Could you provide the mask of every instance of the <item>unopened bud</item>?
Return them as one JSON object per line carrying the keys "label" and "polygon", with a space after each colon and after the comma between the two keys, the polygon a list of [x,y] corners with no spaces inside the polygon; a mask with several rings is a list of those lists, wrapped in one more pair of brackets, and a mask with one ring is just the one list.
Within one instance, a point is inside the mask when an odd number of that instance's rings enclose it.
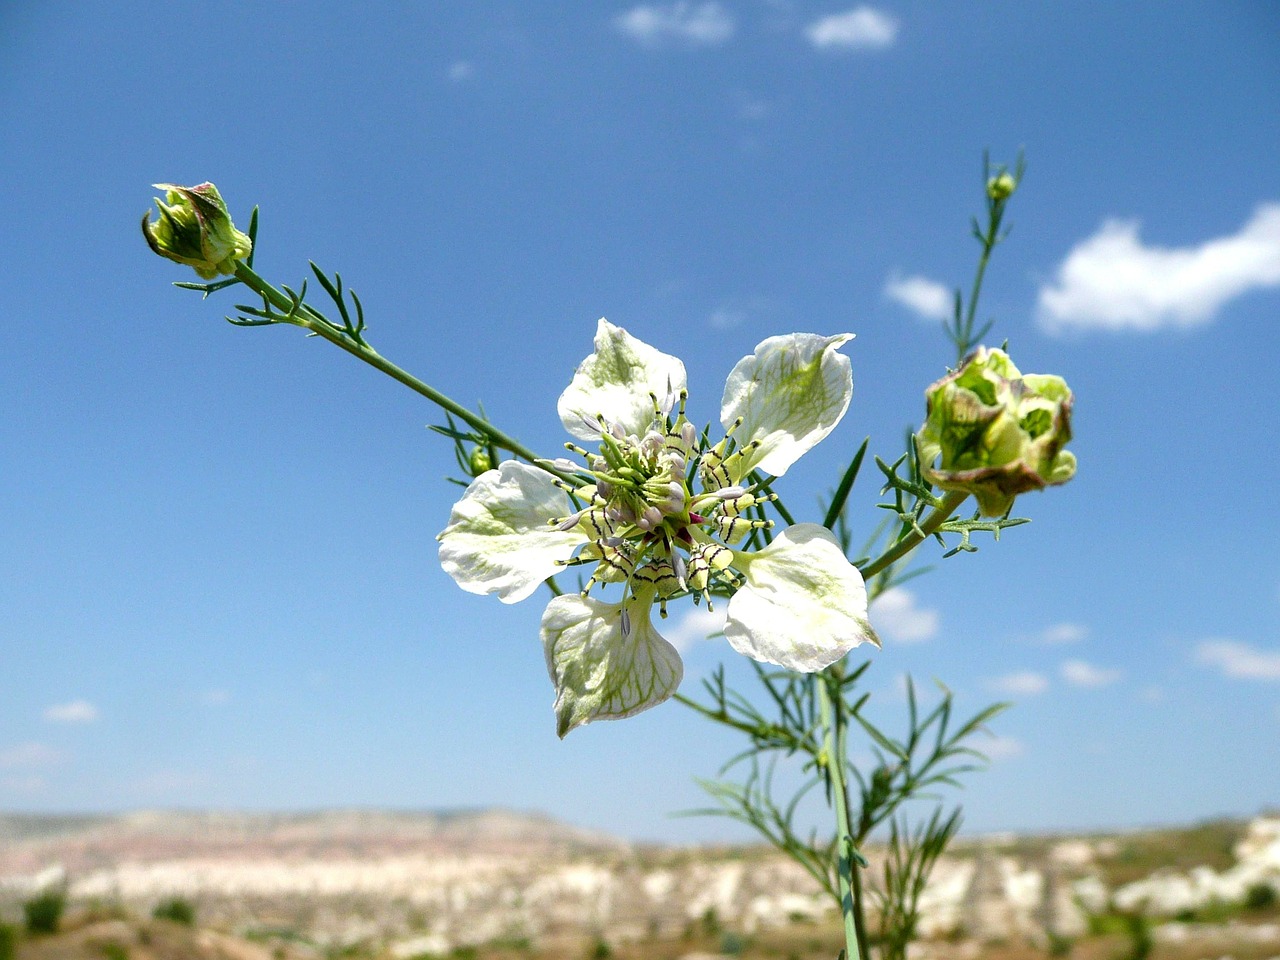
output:
{"label": "unopened bud", "polygon": [[479,446],[475,446],[471,451],[469,455],[469,468],[472,476],[477,477],[493,468],[492,460],[487,450]]}
{"label": "unopened bud", "polygon": [[1018,184],[1016,179],[1008,172],[1003,172],[987,180],[987,193],[992,200],[999,201],[1006,200],[1016,191]]}
{"label": "unopened bud", "polygon": [[235,228],[223,201],[213,183],[205,183],[192,187],[184,187],[172,184],[154,184],[155,188],[165,190],[167,202],[155,201],[160,213],[158,220],[151,220],[149,212],[142,217],[142,230],[151,249],[160,256],[193,267],[199,276],[209,281],[220,274],[235,274],[235,261],[248,257],[252,249],[250,238]]}

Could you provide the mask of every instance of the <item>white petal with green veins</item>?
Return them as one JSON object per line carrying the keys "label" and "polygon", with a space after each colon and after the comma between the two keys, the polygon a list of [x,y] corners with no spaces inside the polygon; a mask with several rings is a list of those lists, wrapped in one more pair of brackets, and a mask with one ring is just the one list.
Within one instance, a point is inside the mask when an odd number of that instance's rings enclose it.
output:
{"label": "white petal with green veins", "polygon": [[610,603],[572,593],[553,598],[543,614],[541,629],[547,666],[557,692],[555,707],[558,735],[562,738],[575,727],[595,720],[625,718],[662,703],[677,690],[684,671],[679,653],[654,629],[650,620],[652,590],[628,598],[624,603]]}
{"label": "white petal with green veins", "polygon": [[476,478],[453,508],[448,526],[438,536],[440,565],[466,591],[479,594],[497,594],[504,603],[515,603],[531,595],[541,583],[561,569],[558,562],[570,559],[576,547],[587,540],[578,530],[557,531],[548,520],[565,517],[572,512],[568,498],[543,469],[510,460]]}
{"label": "white petal with green veins", "polygon": [[754,440],[761,444],[743,465],[743,475],[755,467],[779,477],[806,452],[827,436],[845,414],[853,392],[850,359],[836,351],[854,336],[848,333],[827,337],[811,334],[794,334],[766,339],[757,346],[755,352],[739,361],[730,374],[723,394],[721,422],[726,429],[740,416],[744,421],[734,435],[740,448]]}
{"label": "white petal with green veins", "polygon": [[558,400],[558,410],[565,429],[577,439],[592,440],[599,437],[598,418],[602,414],[608,422],[619,424],[627,434],[643,436],[653,420],[653,402],[650,398],[651,393],[663,403],[686,387],[686,373],[682,360],[659,351],[602,318],[594,341],[595,351],[579,365],[571,383]]}
{"label": "white petal with green veins", "polygon": [[776,664],[799,672],[815,672],[842,658],[851,648],[865,642],[880,644],[867,619],[867,595],[861,574],[847,559],[832,533],[818,524],[796,524],[784,530],[765,548],[753,554],[736,553],[734,566],[745,574],[745,583],[730,600],[724,635],[735,650],[758,661]]}

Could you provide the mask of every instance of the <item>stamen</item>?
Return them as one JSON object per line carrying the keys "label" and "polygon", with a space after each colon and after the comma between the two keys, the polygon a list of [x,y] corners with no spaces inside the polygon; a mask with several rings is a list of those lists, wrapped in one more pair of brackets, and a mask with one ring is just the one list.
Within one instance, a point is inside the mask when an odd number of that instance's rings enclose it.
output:
{"label": "stamen", "polygon": [[558,470],[565,472],[575,472],[582,469],[577,463],[567,458],[557,458],[550,460],[541,459],[535,462],[549,465]]}
{"label": "stamen", "polygon": [[587,510],[583,510],[559,521],[550,521],[555,525],[555,529],[559,532],[566,532],[576,527]]}
{"label": "stamen", "polygon": [[[681,438],[687,449],[691,451],[695,448],[697,437],[697,431],[695,426],[690,422],[686,421],[681,428]],[[682,395],[680,412],[682,417],[684,412],[684,401],[688,394]]]}

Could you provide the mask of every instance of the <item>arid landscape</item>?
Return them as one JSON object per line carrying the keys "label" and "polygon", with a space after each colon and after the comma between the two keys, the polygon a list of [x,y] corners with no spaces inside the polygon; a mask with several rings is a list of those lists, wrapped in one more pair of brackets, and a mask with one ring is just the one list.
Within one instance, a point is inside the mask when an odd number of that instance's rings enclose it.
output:
{"label": "arid landscape", "polygon": [[[640,847],[530,814],[491,810],[443,814],[347,811],[274,815],[144,812],[113,816],[0,815],[0,948],[23,960],[258,960],[304,958],[580,958],[835,957],[841,943],[837,915],[801,868],[764,847]],[[1133,958],[1265,960],[1280,956],[1280,816],[1179,828],[1100,835],[963,837],[939,864],[922,901],[921,934],[912,956],[950,960],[1072,955],[1083,960]],[[61,913],[41,931],[40,904]],[[869,878],[877,874],[876,850],[871,850]]]}

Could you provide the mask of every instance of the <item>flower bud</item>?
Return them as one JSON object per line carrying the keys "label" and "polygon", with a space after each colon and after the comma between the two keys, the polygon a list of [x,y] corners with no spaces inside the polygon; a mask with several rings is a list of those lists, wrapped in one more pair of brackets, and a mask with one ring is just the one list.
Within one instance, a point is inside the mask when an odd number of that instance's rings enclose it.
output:
{"label": "flower bud", "polygon": [[[470,472],[473,477],[477,477],[493,468],[491,457],[485,448],[476,445],[470,452],[468,462]],[[573,463],[569,462],[570,467],[574,468]]]}
{"label": "flower bud", "polygon": [[996,176],[989,178],[987,182],[987,193],[991,200],[1000,201],[1008,199],[1015,191],[1018,185],[1017,180],[1007,172],[1002,172]]}
{"label": "flower bud", "polygon": [[1075,473],[1075,455],[1062,449],[1071,438],[1070,419],[1073,397],[1063,378],[1046,375],[1022,375],[1004,352],[980,347],[955,370],[926,390],[927,420],[915,440],[924,478],[944,490],[973,493],[984,516],[1003,516],[1019,493],[1067,482]]}
{"label": "flower bud", "polygon": [[205,183],[192,187],[184,187],[172,184],[153,184],[158,189],[166,190],[167,203],[155,200],[160,214],[159,219],[152,221],[149,212],[142,217],[142,227],[146,240],[153,251],[163,257],[193,267],[201,278],[210,280],[220,274],[232,275],[235,270],[235,261],[247,257],[253,248],[250,238],[235,228],[223,201],[213,183]]}

